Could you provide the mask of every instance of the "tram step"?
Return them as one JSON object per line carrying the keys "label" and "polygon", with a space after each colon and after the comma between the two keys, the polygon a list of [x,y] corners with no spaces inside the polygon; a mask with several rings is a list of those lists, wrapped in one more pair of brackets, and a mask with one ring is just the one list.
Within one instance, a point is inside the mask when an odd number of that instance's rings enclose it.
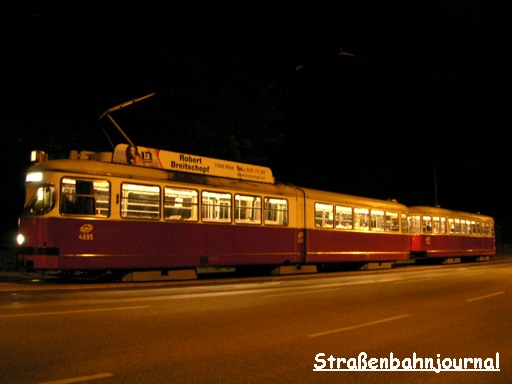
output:
{"label": "tram step", "polygon": [[363,264],[360,269],[363,270],[367,270],[386,269],[391,269],[392,267],[392,262],[390,261],[388,262],[371,262]]}
{"label": "tram step", "polygon": [[461,262],[461,258],[459,257],[450,257],[443,260],[442,264],[456,264]]}
{"label": "tram step", "polygon": [[122,281],[132,282],[139,281],[151,281],[174,280],[193,280],[197,279],[197,272],[193,269],[185,269],[183,270],[173,270],[166,272],[168,273],[163,275],[161,271],[138,271],[132,272],[126,275],[122,279]]}
{"label": "tram step", "polygon": [[317,273],[317,266],[315,265],[282,265],[284,266],[279,266],[275,268],[271,271],[271,275],[283,275],[300,274],[313,273]]}

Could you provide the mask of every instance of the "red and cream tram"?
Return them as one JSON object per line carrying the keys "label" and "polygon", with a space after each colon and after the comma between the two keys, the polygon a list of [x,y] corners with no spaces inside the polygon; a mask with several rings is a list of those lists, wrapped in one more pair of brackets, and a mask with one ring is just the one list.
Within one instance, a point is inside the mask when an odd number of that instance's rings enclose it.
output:
{"label": "red and cream tram", "polygon": [[411,257],[415,259],[435,259],[447,262],[459,262],[462,258],[482,261],[489,260],[495,253],[495,238],[494,219],[489,216],[473,213],[461,212],[437,207],[421,206],[409,207],[409,224],[411,243]]}
{"label": "red and cream tram", "polygon": [[319,264],[352,262],[379,263],[409,259],[410,247],[406,206],[393,201],[385,201],[297,187],[276,183],[269,168],[185,154],[119,144],[112,153],[72,152],[69,159],[48,160],[43,156],[26,171],[26,198],[23,214],[19,217],[18,260],[23,266],[36,270],[94,274],[110,273],[121,276],[139,271],[156,271],[162,275],[178,276],[180,271],[196,271],[225,267],[263,266],[313,272]]}

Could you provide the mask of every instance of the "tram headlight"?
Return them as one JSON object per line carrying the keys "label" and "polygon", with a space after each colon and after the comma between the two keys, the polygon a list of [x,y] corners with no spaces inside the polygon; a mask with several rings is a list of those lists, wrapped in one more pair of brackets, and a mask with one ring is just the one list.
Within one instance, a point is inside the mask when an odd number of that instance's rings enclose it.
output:
{"label": "tram headlight", "polygon": [[16,240],[17,244],[21,246],[22,245],[25,243],[25,239],[26,240],[24,235],[20,233],[20,234],[17,235]]}
{"label": "tram headlight", "polygon": [[39,182],[43,179],[42,174],[41,172],[31,172],[26,175],[26,182]]}

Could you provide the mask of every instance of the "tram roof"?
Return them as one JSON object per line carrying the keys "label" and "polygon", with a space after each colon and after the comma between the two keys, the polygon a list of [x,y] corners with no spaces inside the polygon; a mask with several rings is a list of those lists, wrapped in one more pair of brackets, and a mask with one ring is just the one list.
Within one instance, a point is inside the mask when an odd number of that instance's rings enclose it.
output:
{"label": "tram roof", "polygon": [[27,173],[42,171],[53,171],[72,174],[78,174],[83,176],[108,177],[117,177],[129,180],[137,180],[151,182],[162,182],[169,181],[187,184],[194,184],[206,186],[236,189],[248,191],[265,191],[269,193],[287,196],[295,196],[302,193],[295,186],[279,183],[264,183],[255,181],[225,177],[191,173],[180,171],[170,171],[165,169],[131,165],[111,162],[112,153],[106,152],[102,153],[85,152],[81,153],[74,153],[69,159],[58,159],[42,161],[34,164],[27,170]]}
{"label": "tram roof", "polygon": [[410,215],[415,214],[433,215],[459,217],[471,218],[476,219],[482,220],[483,218],[492,219],[492,216],[484,215],[480,213],[475,213],[453,210],[440,207],[422,206],[412,206],[408,208],[408,210]]}
{"label": "tram roof", "polygon": [[339,193],[312,189],[308,188],[302,188],[308,198],[316,200],[320,202],[342,204],[344,203],[348,205],[356,204],[362,206],[367,206],[372,208],[389,209],[395,209],[406,211],[407,207],[393,199],[385,200],[360,196]]}
{"label": "tram roof", "polygon": [[[258,182],[263,183],[274,184],[275,180],[270,168],[262,166],[207,157],[132,145],[122,143],[117,145],[112,152],[72,151],[70,153],[69,159],[78,160],[94,160],[107,163],[121,164],[148,170],[148,174],[157,174],[149,170],[156,169],[177,172],[188,173],[205,176],[214,176],[239,180]],[[47,154],[41,151],[32,151],[31,157],[33,162],[44,162],[49,160]],[[132,157],[131,150],[135,148],[138,160],[134,163],[130,161]],[[142,173],[134,170],[133,170],[134,175]]]}

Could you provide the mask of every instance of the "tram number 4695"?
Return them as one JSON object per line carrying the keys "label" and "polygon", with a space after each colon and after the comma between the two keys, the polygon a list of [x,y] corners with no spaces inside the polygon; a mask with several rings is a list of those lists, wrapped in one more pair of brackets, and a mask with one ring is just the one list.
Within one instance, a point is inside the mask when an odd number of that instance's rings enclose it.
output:
{"label": "tram number 4695", "polygon": [[79,230],[80,232],[79,236],[79,240],[89,241],[93,240],[94,236],[93,235],[93,230],[94,228],[92,224],[85,224],[81,226]]}

